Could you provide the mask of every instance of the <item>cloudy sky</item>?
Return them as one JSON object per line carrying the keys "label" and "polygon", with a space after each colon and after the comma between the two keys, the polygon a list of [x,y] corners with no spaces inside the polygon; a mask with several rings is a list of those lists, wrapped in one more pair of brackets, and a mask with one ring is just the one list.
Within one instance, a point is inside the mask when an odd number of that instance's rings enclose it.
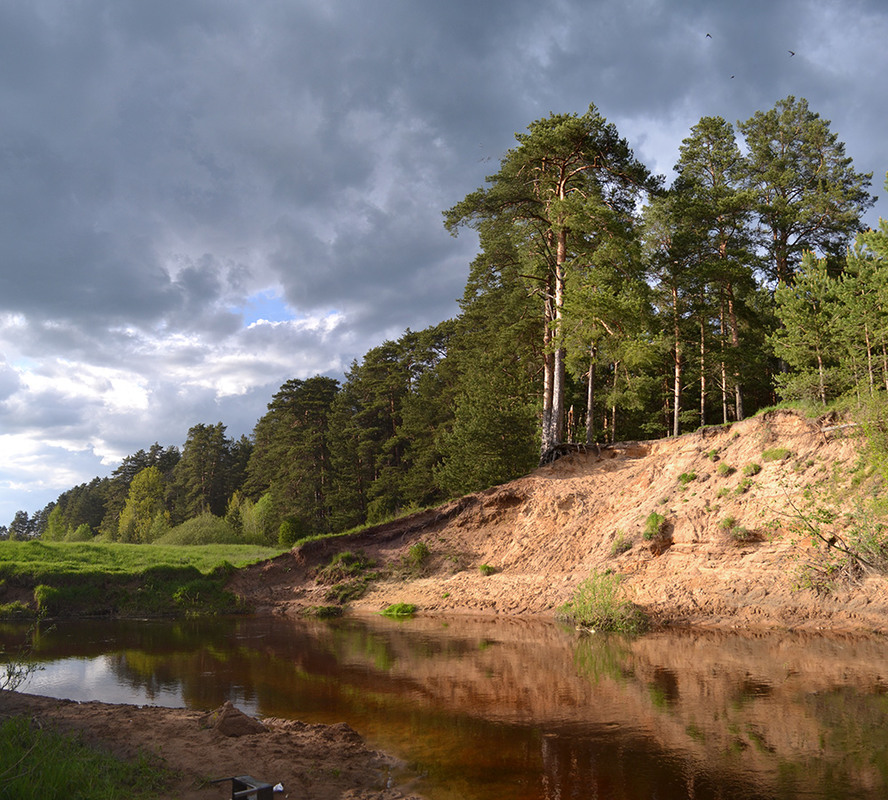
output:
{"label": "cloudy sky", "polygon": [[[182,445],[191,424],[225,422],[232,437],[249,432],[282,382],[321,373],[338,377],[373,345],[454,316],[476,243],[470,234],[454,239],[443,230],[441,213],[480,185],[527,124],[552,112],[584,112],[593,102],[653,171],[669,175],[688,130],[705,114],[742,121],[791,94],[808,99],[811,109],[830,121],[860,171],[873,171],[873,191],[881,194],[888,163],[888,9],[881,0],[725,0],[248,0],[0,0],[0,524],[8,524],[17,509],[36,511],[65,489],[112,470],[124,456],[154,443]],[[881,198],[868,221],[888,216],[888,204]]]}

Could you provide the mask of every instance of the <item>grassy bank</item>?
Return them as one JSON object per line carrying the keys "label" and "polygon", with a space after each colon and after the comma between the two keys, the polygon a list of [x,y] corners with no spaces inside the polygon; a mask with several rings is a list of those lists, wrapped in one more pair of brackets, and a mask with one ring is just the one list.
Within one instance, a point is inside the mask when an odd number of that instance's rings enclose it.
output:
{"label": "grassy bank", "polygon": [[25,542],[0,542],[0,617],[11,618],[41,615],[52,617],[90,616],[160,616],[173,614],[230,613],[242,610],[236,598],[223,589],[233,570],[279,554],[279,549],[246,545],[167,546],[29,541]]}
{"label": "grassy bank", "polygon": [[9,718],[0,725],[0,766],[0,798],[15,798],[21,800],[68,797],[86,800],[110,800],[130,798],[158,798],[170,776],[163,767],[145,758],[128,763],[87,745],[76,736],[66,735],[42,728],[27,718]]}

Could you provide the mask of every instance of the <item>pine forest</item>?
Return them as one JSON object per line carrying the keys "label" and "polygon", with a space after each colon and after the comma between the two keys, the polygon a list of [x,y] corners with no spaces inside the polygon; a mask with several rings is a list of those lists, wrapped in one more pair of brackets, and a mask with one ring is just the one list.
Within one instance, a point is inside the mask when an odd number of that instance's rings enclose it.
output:
{"label": "pine forest", "polygon": [[33,516],[22,510],[2,533],[14,539],[175,543],[244,542],[287,546],[302,539],[373,524],[526,474],[564,443],[586,444],[665,437],[738,420],[781,402],[822,409],[860,404],[888,390],[888,222],[868,230],[862,220],[872,206],[871,175],[858,173],[835,131],[803,100],[791,96],[736,126],[719,117],[703,117],[680,145],[671,185],[650,172],[594,105],[583,114],[552,114],[529,125],[484,184],[444,213],[444,225],[454,236],[478,236],[478,254],[470,266],[458,317],[374,346],[339,379],[323,375],[287,381],[277,390],[249,437],[230,438],[223,422],[193,424],[182,447],[156,444],[127,457],[111,475],[71,488]]}

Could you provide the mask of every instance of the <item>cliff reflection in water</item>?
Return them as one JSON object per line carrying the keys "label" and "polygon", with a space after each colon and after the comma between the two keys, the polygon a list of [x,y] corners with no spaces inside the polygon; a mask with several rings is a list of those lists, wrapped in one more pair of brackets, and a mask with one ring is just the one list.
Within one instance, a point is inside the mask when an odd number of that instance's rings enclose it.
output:
{"label": "cliff reflection in water", "polygon": [[[131,688],[134,702],[151,702],[161,688],[177,684],[186,705],[209,710],[229,698],[252,713],[322,722],[347,721],[375,746],[399,755],[427,778],[419,788],[430,798],[718,798],[880,798],[888,796],[888,644],[878,639],[842,639],[784,634],[755,637],[712,633],[663,633],[635,639],[580,635],[552,624],[518,620],[471,620],[422,617],[402,623],[376,618],[326,623],[275,618],[174,622],[89,622],[64,624],[40,634],[34,643],[41,659],[101,658],[117,682]],[[41,693],[39,672],[27,690]]]}

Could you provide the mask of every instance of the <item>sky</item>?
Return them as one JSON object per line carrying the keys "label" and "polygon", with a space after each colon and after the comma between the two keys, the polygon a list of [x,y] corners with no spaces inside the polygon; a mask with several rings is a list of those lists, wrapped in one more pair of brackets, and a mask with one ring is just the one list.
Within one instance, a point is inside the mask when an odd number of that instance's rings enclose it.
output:
{"label": "sky", "polygon": [[881,0],[447,0],[0,0],[0,454],[0,524],[9,524],[17,510],[36,511],[76,484],[110,474],[123,457],[154,444],[182,446],[192,424],[224,422],[231,437],[249,434],[284,381],[321,374],[341,379],[351,363],[377,344],[454,316],[478,242],[471,231],[452,238],[442,225],[442,212],[479,187],[529,123],[553,113],[584,113],[592,102],[652,171],[670,176],[683,140],[702,116],[720,116],[735,125],[792,94],[830,123],[859,171],[873,173],[872,193],[882,195],[866,219],[871,226],[888,213],[884,185],[888,162],[888,6]]}

